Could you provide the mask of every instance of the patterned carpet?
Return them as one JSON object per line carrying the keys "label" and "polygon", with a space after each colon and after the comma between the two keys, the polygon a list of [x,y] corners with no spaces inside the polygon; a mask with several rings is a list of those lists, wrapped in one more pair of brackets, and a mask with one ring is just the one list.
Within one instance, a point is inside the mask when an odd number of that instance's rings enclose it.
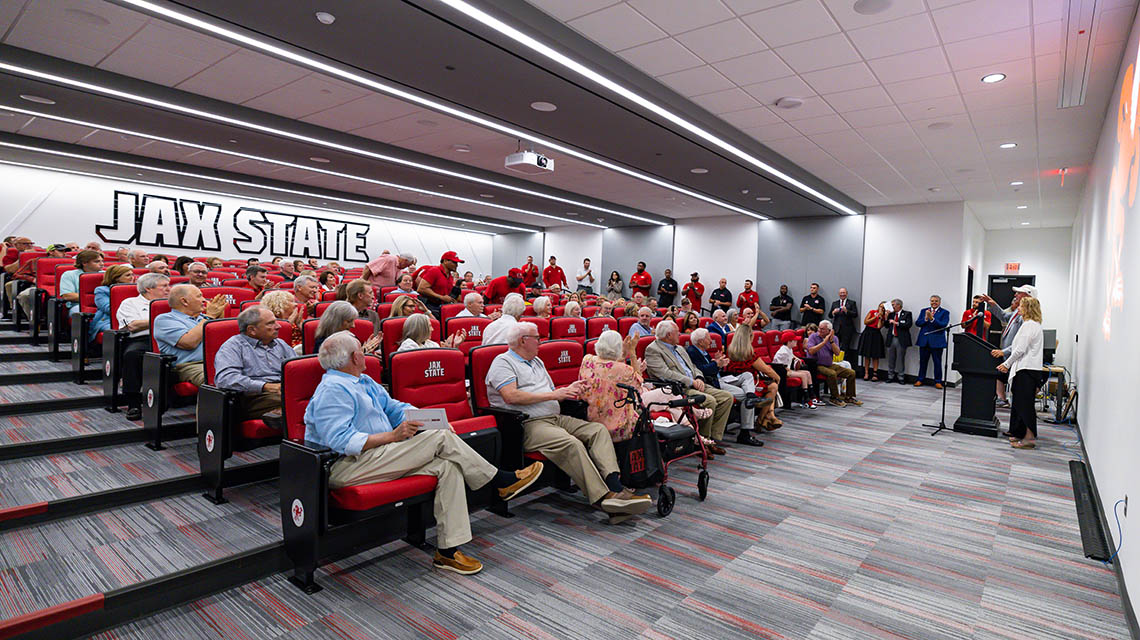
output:
{"label": "patterned carpet", "polygon": [[[60,372],[68,372],[72,371],[72,364],[69,358],[58,362],[52,362],[47,360],[16,362],[5,362],[0,372],[5,375],[14,374],[30,374]],[[3,345],[0,349],[7,349],[8,345]]]}
{"label": "patterned carpet", "polygon": [[[547,490],[512,506],[518,517],[509,521],[483,511],[472,522],[476,540],[465,549],[486,563],[485,572],[472,578],[431,571],[427,552],[398,542],[348,558],[318,572],[325,591],[306,597],[277,575],[114,629],[99,638],[502,638],[867,639],[1120,639],[1128,636],[1113,571],[1082,555],[1067,466],[1073,435],[1068,429],[1043,425],[1039,450],[1014,451],[1002,441],[947,432],[933,438],[920,423],[937,419],[941,396],[934,389],[879,385],[861,387],[864,407],[787,411],[784,428],[766,436],[763,449],[735,447],[712,463],[709,499],[697,502],[694,465],[678,465],[671,480],[678,492],[677,509],[666,519],[651,515],[610,527],[577,496]],[[8,538],[0,553],[18,553],[16,573],[27,575],[21,551],[28,543]],[[182,558],[169,539],[148,546],[163,557]],[[32,583],[68,574],[57,562]],[[90,551],[78,551],[75,562],[91,562]],[[206,510],[191,499],[194,514]],[[95,577],[108,571],[100,561]],[[272,503],[271,488],[260,499]]]}
{"label": "patterned carpet", "polygon": [[78,385],[70,381],[46,383],[13,385],[0,385],[0,404],[53,400],[101,396],[103,392],[100,385],[92,384]]}
{"label": "patterned carpet", "polygon": [[[133,422],[126,420],[123,413],[110,413],[101,408],[95,408],[65,412],[45,413],[24,415],[0,416],[0,445],[23,443],[99,433],[106,433],[141,428],[142,424],[141,420]],[[193,421],[195,409],[193,406],[171,408],[164,416],[165,424]]]}

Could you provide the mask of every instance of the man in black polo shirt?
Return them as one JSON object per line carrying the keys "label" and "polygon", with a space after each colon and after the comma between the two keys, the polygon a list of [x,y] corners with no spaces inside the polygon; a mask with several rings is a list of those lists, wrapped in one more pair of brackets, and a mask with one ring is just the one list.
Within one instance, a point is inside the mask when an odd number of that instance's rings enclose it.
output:
{"label": "man in black polo shirt", "polygon": [[813,323],[818,324],[824,317],[826,302],[819,294],[819,287],[818,283],[812,283],[810,289],[810,294],[803,297],[800,308],[802,315],[801,323],[805,325]]}
{"label": "man in black polo shirt", "polygon": [[719,279],[719,286],[710,293],[710,315],[717,310],[722,310],[726,312],[732,307],[732,295],[726,286],[728,281],[724,278]]}
{"label": "man in black polo shirt", "polygon": [[660,280],[657,292],[659,297],[657,301],[659,307],[666,308],[673,305],[678,291],[678,284],[676,280],[672,278],[672,274],[671,269],[664,269],[664,277]]}
{"label": "man in black polo shirt", "polygon": [[773,330],[785,330],[795,328],[791,315],[794,304],[794,300],[788,294],[788,288],[786,284],[780,286],[780,294],[772,298],[770,305],[771,316],[773,321],[772,326]]}

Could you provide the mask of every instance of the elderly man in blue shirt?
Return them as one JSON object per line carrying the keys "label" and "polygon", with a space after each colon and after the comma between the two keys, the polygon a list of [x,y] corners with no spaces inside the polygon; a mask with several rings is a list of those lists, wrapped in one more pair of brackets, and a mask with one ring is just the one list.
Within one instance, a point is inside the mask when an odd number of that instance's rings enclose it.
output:
{"label": "elderly man in blue shirt", "polygon": [[318,352],[320,364],[326,371],[305,411],[305,439],[343,454],[330,468],[330,487],[335,488],[391,481],[410,475],[430,475],[438,478],[434,498],[434,514],[437,525],[437,550],[433,559],[433,567],[466,575],[482,571],[482,563],[460,552],[458,547],[472,540],[464,485],[476,490],[488,484],[496,488],[502,500],[511,500],[532,484],[543,471],[541,461],[514,472],[498,469],[483,458],[450,429],[417,430],[422,423],[405,419],[405,410],[416,407],[391,398],[383,388],[366,374],[366,359],[360,343],[350,332],[341,331],[326,339]]}
{"label": "elderly man in blue shirt", "polygon": [[222,316],[228,303],[221,293],[207,303],[199,288],[189,284],[180,284],[172,288],[168,299],[172,311],[157,316],[154,321],[154,337],[161,354],[175,356],[174,373],[179,381],[190,382],[199,387],[206,382],[203,366],[203,327],[207,321]]}
{"label": "elderly man in blue shirt", "polygon": [[279,326],[278,320],[268,308],[258,305],[243,310],[237,317],[238,333],[222,344],[215,357],[215,384],[218,388],[240,392],[240,410],[243,420],[259,419],[267,413],[278,411],[281,407],[281,375],[283,362],[296,357],[296,351],[284,341],[278,338]]}

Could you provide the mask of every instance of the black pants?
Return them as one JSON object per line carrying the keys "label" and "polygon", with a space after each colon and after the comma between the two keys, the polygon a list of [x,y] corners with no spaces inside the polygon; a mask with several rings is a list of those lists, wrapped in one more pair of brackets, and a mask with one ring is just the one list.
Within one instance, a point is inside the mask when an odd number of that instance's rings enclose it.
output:
{"label": "black pants", "polygon": [[1031,432],[1035,438],[1037,434],[1037,417],[1035,405],[1036,392],[1039,385],[1039,378],[1036,371],[1020,370],[1012,379],[1011,390],[1012,394],[1009,432],[1011,437],[1020,439],[1025,437],[1027,432]]}
{"label": "black pants", "polygon": [[130,407],[140,406],[140,395],[142,372],[142,364],[143,354],[150,349],[151,338],[147,335],[126,339],[121,369],[123,380],[123,389],[124,395]]}

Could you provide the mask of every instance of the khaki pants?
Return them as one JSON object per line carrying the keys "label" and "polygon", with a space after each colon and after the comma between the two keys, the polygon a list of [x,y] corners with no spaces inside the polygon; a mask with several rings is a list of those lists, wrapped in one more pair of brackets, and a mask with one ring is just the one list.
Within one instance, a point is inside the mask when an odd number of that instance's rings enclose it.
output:
{"label": "khaki pants", "polygon": [[527,420],[524,424],[523,448],[528,452],[539,452],[570,476],[576,485],[582,489],[589,502],[593,504],[604,498],[609,489],[603,478],[620,470],[609,431],[601,423],[589,422],[564,415],[554,415]]}
{"label": "khaki pants", "polygon": [[[853,370],[835,365],[829,367],[823,366],[817,366],[817,372],[821,375],[825,377],[832,397],[836,399],[846,399],[856,397],[855,382],[856,375]],[[846,393],[841,395],[839,391],[838,379],[846,379]]]}
{"label": "khaki pants", "polygon": [[729,392],[706,385],[704,391],[689,390],[688,395],[692,396],[698,394],[703,395],[705,399],[700,406],[714,410],[712,416],[699,420],[699,431],[704,437],[719,441],[723,438],[728,419],[733,403],[733,396]]}
{"label": "khaki pants", "polygon": [[437,525],[437,548],[453,548],[468,542],[472,539],[464,484],[473,489],[479,489],[492,480],[497,472],[496,468],[482,457],[457,435],[447,429],[423,431],[406,440],[372,448],[356,456],[347,456],[334,463],[330,471],[330,487],[335,488],[390,481],[410,475],[429,475],[437,477],[437,486],[434,497],[434,515]]}
{"label": "khaki pants", "polygon": [[195,361],[174,365],[173,372],[178,382],[189,382],[201,387],[205,382],[204,366],[202,361]]}
{"label": "khaki pants", "polygon": [[276,392],[264,392],[255,394],[242,394],[240,397],[240,411],[242,420],[252,420],[259,419],[265,414],[274,411],[279,411],[282,406],[282,399],[280,393]]}

